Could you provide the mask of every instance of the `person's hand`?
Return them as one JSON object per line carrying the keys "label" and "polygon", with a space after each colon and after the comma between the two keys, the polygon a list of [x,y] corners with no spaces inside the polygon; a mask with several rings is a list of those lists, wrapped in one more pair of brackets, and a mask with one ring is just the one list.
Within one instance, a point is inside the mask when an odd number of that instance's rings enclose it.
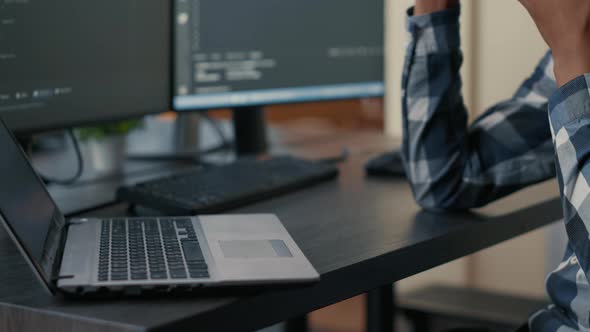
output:
{"label": "person's hand", "polygon": [[544,39],[552,50],[555,63],[554,70],[558,85],[561,86],[580,75],[590,72],[590,1],[572,0],[519,0],[528,11]]}
{"label": "person's hand", "polygon": [[416,0],[414,11],[414,15],[423,15],[446,9],[455,6],[459,4],[459,0]]}

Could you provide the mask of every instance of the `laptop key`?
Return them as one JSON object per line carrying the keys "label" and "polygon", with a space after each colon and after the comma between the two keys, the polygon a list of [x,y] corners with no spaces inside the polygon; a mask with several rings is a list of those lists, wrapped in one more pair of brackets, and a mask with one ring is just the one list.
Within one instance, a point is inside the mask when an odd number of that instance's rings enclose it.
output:
{"label": "laptop key", "polygon": [[200,261],[204,260],[204,257],[198,242],[194,241],[182,241],[182,246],[186,261]]}
{"label": "laptop key", "polygon": [[128,279],[127,275],[122,275],[120,276],[113,276],[112,275],[111,280],[116,281],[123,281],[128,280]]}
{"label": "laptop key", "polygon": [[148,277],[147,273],[138,274],[140,273],[136,274],[132,274],[131,277],[132,280],[147,280],[148,278]]}
{"label": "laptop key", "polygon": [[198,270],[199,271],[194,271],[190,270],[189,273],[191,278],[209,278],[209,274],[208,271]]}
{"label": "laptop key", "polygon": [[151,279],[167,279],[167,273],[165,272],[160,272],[156,273],[151,273]]}
{"label": "laptop key", "polygon": [[208,265],[203,261],[196,261],[194,262],[189,262],[187,265],[189,269],[198,270],[206,270],[208,269]]}

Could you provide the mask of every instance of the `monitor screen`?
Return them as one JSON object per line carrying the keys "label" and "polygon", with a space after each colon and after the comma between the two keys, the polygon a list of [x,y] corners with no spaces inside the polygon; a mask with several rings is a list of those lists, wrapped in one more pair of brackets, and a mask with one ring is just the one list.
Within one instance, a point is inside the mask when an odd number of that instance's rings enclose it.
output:
{"label": "monitor screen", "polygon": [[295,1],[259,0],[254,1],[232,0],[175,0],[175,40],[174,109],[182,110],[231,107],[377,96],[384,95],[384,0],[299,0]]}
{"label": "monitor screen", "polygon": [[31,261],[47,282],[52,276],[53,264],[59,249],[61,232],[65,222],[63,216],[47,192],[44,185],[38,177],[20,148],[2,121],[0,119],[0,150],[2,154],[0,165],[0,216],[9,227]]}
{"label": "monitor screen", "polygon": [[171,2],[155,0],[0,0],[0,115],[14,131],[38,131],[133,117],[151,113],[166,111],[170,105]]}

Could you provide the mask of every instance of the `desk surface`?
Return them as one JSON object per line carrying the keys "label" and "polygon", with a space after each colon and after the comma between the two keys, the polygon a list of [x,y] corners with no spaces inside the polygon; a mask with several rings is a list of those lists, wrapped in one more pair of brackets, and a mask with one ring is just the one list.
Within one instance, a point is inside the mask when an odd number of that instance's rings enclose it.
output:
{"label": "desk surface", "polygon": [[[277,214],[311,262],[321,274],[322,280],[315,285],[279,290],[261,290],[249,295],[189,296],[181,298],[163,297],[155,299],[127,299],[103,301],[66,300],[46,295],[4,231],[0,235],[0,331],[19,331],[41,326],[58,331],[202,331],[253,330],[309,312],[407,277],[522,234],[561,218],[561,210],[555,182],[545,183],[526,190],[472,213],[448,214],[434,214],[422,211],[414,203],[408,185],[401,179],[374,179],[365,177],[362,168],[367,159],[396,144],[378,133],[345,133],[321,134],[325,139],[307,141],[303,138],[286,142],[281,150],[305,156],[317,157],[336,152],[344,145],[352,149],[352,157],[340,166],[341,174],[337,181],[329,182],[230,212],[235,213],[273,212]],[[92,216],[111,216],[124,214],[127,206],[118,204],[93,212]]]}

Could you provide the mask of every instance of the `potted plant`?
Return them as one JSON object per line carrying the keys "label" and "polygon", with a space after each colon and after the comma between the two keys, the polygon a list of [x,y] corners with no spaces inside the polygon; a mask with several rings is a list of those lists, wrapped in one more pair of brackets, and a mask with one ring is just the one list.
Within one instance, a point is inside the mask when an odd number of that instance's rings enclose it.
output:
{"label": "potted plant", "polygon": [[82,149],[85,151],[86,159],[95,171],[102,173],[110,173],[120,171],[123,167],[125,161],[127,146],[127,134],[137,128],[141,125],[141,120],[135,119],[104,124],[97,126],[77,128],[76,132],[77,136],[81,143]]}

